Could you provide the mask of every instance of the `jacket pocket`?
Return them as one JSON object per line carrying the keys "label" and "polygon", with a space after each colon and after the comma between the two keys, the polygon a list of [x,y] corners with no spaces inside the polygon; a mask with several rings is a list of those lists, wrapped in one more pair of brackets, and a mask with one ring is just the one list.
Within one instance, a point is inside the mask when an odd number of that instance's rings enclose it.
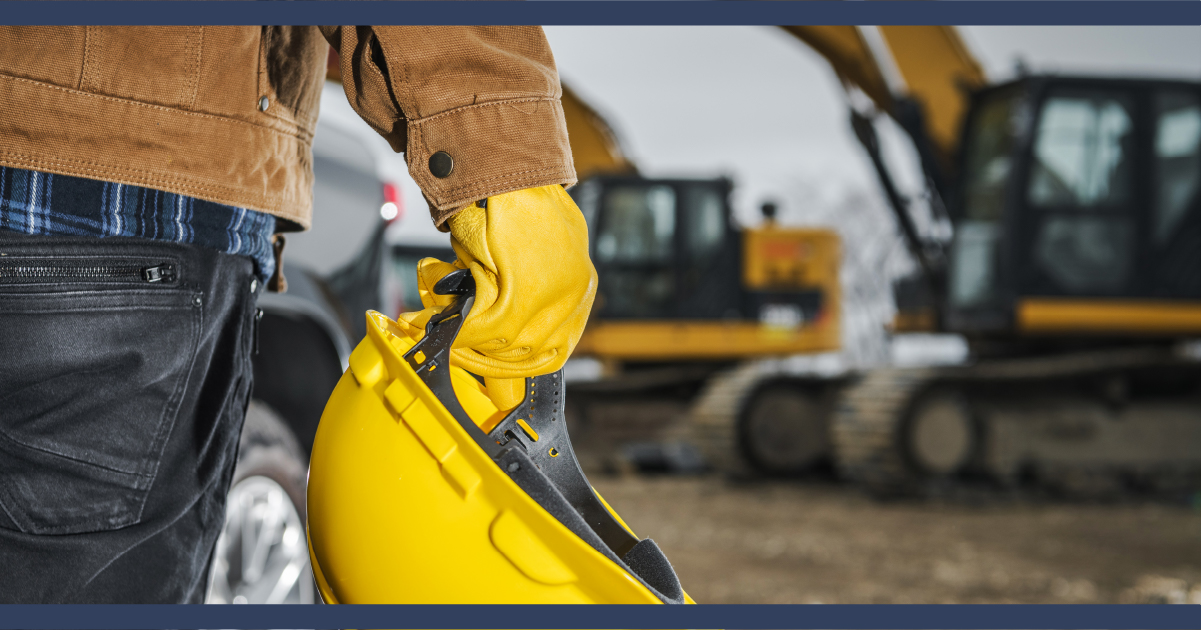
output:
{"label": "jacket pocket", "polygon": [[84,44],[83,66],[79,88],[83,91],[169,107],[192,109],[196,102],[202,57],[204,26],[87,26]]}
{"label": "jacket pocket", "polygon": [[83,285],[0,281],[0,387],[0,505],[11,522],[0,524],[29,534],[67,534],[110,530],[136,524],[157,472],[164,443],[172,430],[196,352],[202,315],[200,295],[169,280],[147,280],[115,279]]}

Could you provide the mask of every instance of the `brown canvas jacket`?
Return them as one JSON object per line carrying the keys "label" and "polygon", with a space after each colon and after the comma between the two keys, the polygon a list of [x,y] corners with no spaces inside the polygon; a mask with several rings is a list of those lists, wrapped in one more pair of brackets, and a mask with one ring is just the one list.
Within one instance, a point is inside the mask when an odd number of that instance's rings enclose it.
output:
{"label": "brown canvas jacket", "polygon": [[[271,213],[280,218],[279,231],[307,229],[312,221],[312,140],[329,45],[339,51],[345,93],[356,111],[398,151],[404,151],[411,175],[421,188],[439,225],[459,208],[484,197],[534,186],[575,183],[555,63],[540,27],[369,26],[313,27],[189,26],[12,27],[0,27],[0,165],[142,186]],[[438,151],[451,155],[454,169],[443,178],[431,174],[430,157]]]}

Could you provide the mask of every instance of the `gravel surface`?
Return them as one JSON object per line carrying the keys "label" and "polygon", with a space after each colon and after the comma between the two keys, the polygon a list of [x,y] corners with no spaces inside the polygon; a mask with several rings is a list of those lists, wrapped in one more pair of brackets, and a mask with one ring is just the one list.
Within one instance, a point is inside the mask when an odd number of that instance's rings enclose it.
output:
{"label": "gravel surface", "polygon": [[653,538],[673,562],[686,590],[700,603],[1201,603],[1201,506],[1132,502],[1095,504],[1006,499],[969,504],[939,501],[875,501],[844,486],[816,481],[733,483],[717,477],[593,476],[594,486],[640,536]]}

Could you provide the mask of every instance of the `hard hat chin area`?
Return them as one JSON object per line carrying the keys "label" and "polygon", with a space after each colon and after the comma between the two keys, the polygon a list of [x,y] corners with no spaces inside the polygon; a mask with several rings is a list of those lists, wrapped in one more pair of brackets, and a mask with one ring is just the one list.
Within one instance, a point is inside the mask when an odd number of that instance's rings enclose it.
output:
{"label": "hard hat chin area", "polygon": [[332,603],[690,603],[669,561],[651,539],[639,540],[591,488],[572,451],[563,413],[565,390],[560,372],[526,379],[523,402],[506,413],[497,410],[483,385],[466,372],[450,365],[450,348],[472,305],[474,289],[469,272],[447,275],[434,291],[458,296],[455,302],[429,321],[423,335],[374,312],[368,314],[368,334],[352,354],[349,367],[329,400],[316,435],[310,467],[308,514],[310,552],[322,597]]}

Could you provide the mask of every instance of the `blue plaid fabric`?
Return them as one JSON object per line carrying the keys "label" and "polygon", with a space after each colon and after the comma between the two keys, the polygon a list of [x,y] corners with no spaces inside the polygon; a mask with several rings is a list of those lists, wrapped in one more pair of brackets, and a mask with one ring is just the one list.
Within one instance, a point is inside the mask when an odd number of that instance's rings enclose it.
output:
{"label": "blue plaid fabric", "polygon": [[249,256],[256,262],[260,276],[266,281],[274,272],[271,238],[275,228],[275,218],[269,214],[141,187],[12,168],[0,167],[0,229],[34,235],[90,236],[95,237],[130,236],[192,244],[230,254]]}

